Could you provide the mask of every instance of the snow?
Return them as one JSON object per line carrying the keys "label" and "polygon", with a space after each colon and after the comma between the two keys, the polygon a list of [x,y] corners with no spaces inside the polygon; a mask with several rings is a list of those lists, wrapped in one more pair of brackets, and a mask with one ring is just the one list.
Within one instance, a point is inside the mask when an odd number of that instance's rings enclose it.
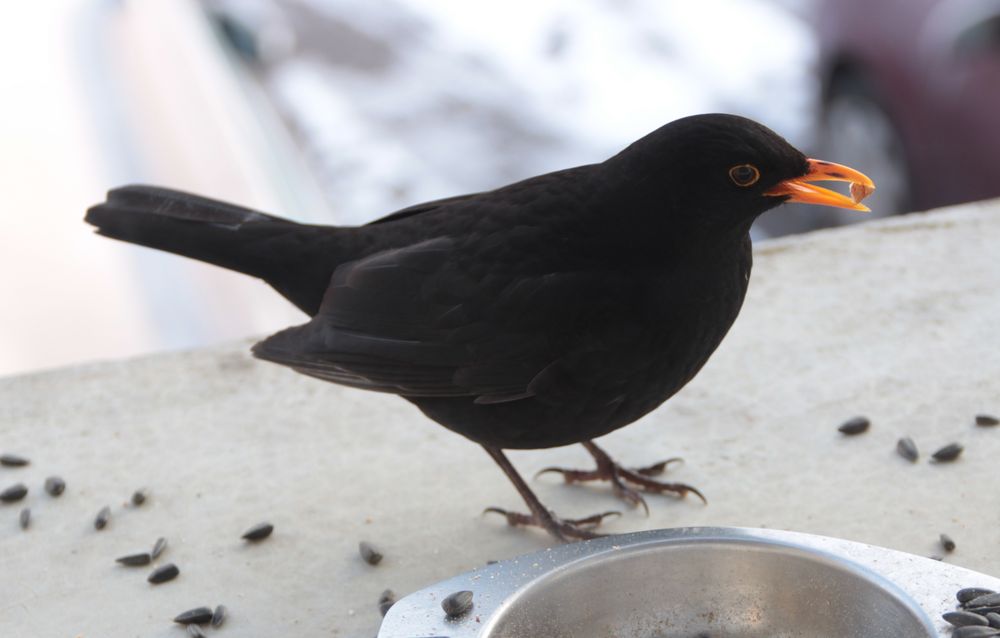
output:
{"label": "snow", "polygon": [[[359,223],[419,201],[491,188],[544,171],[602,160],[644,134],[676,118],[700,112],[735,112],[762,121],[799,145],[809,145],[815,96],[811,75],[817,51],[807,25],[789,9],[764,0],[706,0],[697,3],[648,0],[519,0],[503,3],[479,3],[460,0],[313,0],[283,7],[290,22],[303,19],[296,11],[308,13],[312,22],[322,22],[329,35],[327,42],[299,43],[299,53],[270,62],[264,82],[309,153],[339,223]],[[337,48],[338,34],[360,44],[347,55]]]}

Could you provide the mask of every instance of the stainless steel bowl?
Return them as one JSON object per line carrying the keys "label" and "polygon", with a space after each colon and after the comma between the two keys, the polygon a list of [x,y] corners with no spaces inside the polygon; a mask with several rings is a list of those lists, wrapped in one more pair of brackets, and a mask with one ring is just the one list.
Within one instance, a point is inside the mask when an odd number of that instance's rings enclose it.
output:
{"label": "stainless steel bowl", "polygon": [[[1000,590],[1000,579],[922,557],[848,541],[791,532],[737,528],[681,528],[615,536],[561,546],[478,569],[417,592],[395,603],[384,620],[378,638],[416,638],[421,637],[476,638],[918,638],[938,636],[946,628],[939,615],[955,608],[954,592],[963,587],[980,586]],[[439,602],[450,593],[462,590],[474,591],[474,608],[458,619],[447,619]]]}

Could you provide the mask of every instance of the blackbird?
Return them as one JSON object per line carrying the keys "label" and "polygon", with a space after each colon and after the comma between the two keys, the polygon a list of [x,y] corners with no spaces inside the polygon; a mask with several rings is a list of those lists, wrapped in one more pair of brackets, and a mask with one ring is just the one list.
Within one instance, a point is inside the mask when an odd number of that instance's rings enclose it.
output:
{"label": "blackbird", "polygon": [[[640,419],[683,387],[702,367],[735,321],[746,294],[752,261],[749,230],[756,217],[784,202],[803,202],[866,211],[860,200],[874,189],[872,181],[852,168],[807,158],[770,129],[738,115],[706,114],[676,120],[646,135],[606,161],[548,173],[493,190],[413,205],[357,228],[306,225],[200,196],[149,186],[126,186],[109,191],[106,202],[90,208],[85,218],[101,235],[187,256],[262,279],[312,318],[255,344],[253,355],[320,379],[360,389],[394,393],[415,404],[427,417],[483,446],[511,480],[531,511],[524,514],[497,509],[511,524],[538,525],[559,539],[589,538],[606,513],[578,520],[562,520],[542,505],[505,456],[502,449],[534,449],[582,443],[598,463],[593,472],[551,468],[570,482],[607,479],[620,499],[645,505],[636,489],[684,496],[695,488],[651,479],[665,464],[632,471],[617,464],[591,440]],[[851,181],[852,199],[809,183],[818,180]]]}

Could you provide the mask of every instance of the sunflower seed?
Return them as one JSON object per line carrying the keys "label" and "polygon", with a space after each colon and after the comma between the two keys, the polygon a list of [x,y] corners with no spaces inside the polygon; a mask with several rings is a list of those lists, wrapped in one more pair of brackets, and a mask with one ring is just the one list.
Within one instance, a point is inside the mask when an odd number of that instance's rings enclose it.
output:
{"label": "sunflower seed", "polygon": [[965,611],[948,612],[942,615],[943,620],[956,627],[969,626],[987,626],[988,622],[986,618],[978,614]]}
{"label": "sunflower seed", "polygon": [[152,549],[150,556],[152,560],[157,559],[167,546],[167,540],[163,537],[159,537],[156,541]]}
{"label": "sunflower seed", "polygon": [[1000,613],[994,612],[988,612],[985,617],[986,617],[990,627],[996,628],[1000,628]]}
{"label": "sunflower seed", "polygon": [[265,539],[270,536],[273,530],[273,525],[267,522],[262,522],[248,529],[242,536],[243,540],[254,541],[259,541]]}
{"label": "sunflower seed", "polygon": [[205,635],[202,631],[198,625],[192,624],[188,624],[186,630],[190,638],[205,638]]}
{"label": "sunflower seed", "polygon": [[473,607],[473,591],[464,590],[451,594],[442,600],[441,605],[447,616],[452,617],[460,616],[468,612]]}
{"label": "sunflower seed", "polygon": [[996,636],[1000,636],[1000,630],[988,627],[980,626],[966,626],[956,628],[952,634],[952,638],[991,638]]}
{"label": "sunflower seed", "polygon": [[971,609],[985,607],[991,607],[1000,606],[1000,593],[991,593],[978,596],[968,601],[965,605],[965,609]]}
{"label": "sunflower seed", "polygon": [[18,483],[3,490],[0,494],[0,502],[10,503],[21,500],[28,492],[27,487],[22,483]]}
{"label": "sunflower seed", "polygon": [[944,561],[944,556],[940,555],[935,554],[935,555],[928,556],[929,559],[937,561]]}
{"label": "sunflower seed", "polygon": [[176,616],[173,621],[180,624],[202,624],[210,622],[213,617],[213,613],[211,609],[207,607],[198,607],[184,612]]}
{"label": "sunflower seed", "polygon": [[870,420],[866,417],[862,416],[858,416],[850,419],[838,427],[838,430],[845,435],[855,435],[860,434],[868,430],[870,426]]}
{"label": "sunflower seed", "polygon": [[984,427],[988,427],[993,426],[1000,425],[1000,419],[995,416],[990,415],[986,414],[978,414],[975,418],[976,425]]}
{"label": "sunflower seed", "polygon": [[66,485],[63,479],[57,476],[52,476],[45,479],[44,488],[47,493],[54,497],[58,497],[64,492]]}
{"label": "sunflower seed", "polygon": [[387,614],[388,610],[395,604],[396,600],[395,593],[389,589],[385,589],[379,597],[377,605],[380,612],[383,617]]}
{"label": "sunflower seed", "polygon": [[937,450],[932,456],[933,459],[938,462],[948,462],[953,461],[959,457],[963,450],[963,446],[957,443],[952,443]]}
{"label": "sunflower seed", "polygon": [[141,566],[148,565],[151,561],[151,554],[144,552],[143,553],[139,553],[122,556],[114,560],[120,564],[128,566]]}
{"label": "sunflower seed", "polygon": [[111,516],[111,511],[109,506],[105,506],[100,510],[95,518],[94,523],[95,529],[100,530],[105,528]]}
{"label": "sunflower seed", "polygon": [[899,455],[912,462],[916,462],[919,457],[919,452],[913,440],[908,437],[902,437],[897,443],[896,450]]}
{"label": "sunflower seed", "polygon": [[959,602],[963,604],[983,595],[997,593],[993,590],[984,588],[965,588],[960,590],[956,593],[956,597]]}
{"label": "sunflower seed", "polygon": [[147,499],[149,494],[148,490],[145,488],[141,488],[133,493],[131,497],[131,501],[132,505],[137,507],[143,505]]}
{"label": "sunflower seed", "polygon": [[377,565],[383,558],[383,554],[376,550],[371,544],[366,541],[359,542],[359,553],[364,561],[371,565]]}
{"label": "sunflower seed", "polygon": [[10,467],[22,467],[27,465],[31,462],[27,459],[13,454],[4,454],[0,456],[0,465]]}
{"label": "sunflower seed", "polygon": [[26,507],[21,510],[19,516],[19,522],[21,529],[25,530],[29,528],[31,516],[31,509]]}
{"label": "sunflower seed", "polygon": [[215,609],[211,617],[210,622],[213,627],[218,627],[222,626],[225,621],[227,613],[227,608],[223,605],[219,604]]}
{"label": "sunflower seed", "polygon": [[954,540],[946,534],[942,533],[940,536],[940,542],[945,551],[950,553],[954,551],[956,547]]}
{"label": "sunflower seed", "polygon": [[169,563],[158,568],[151,572],[147,579],[151,584],[160,584],[174,579],[179,573],[179,569],[173,563]]}

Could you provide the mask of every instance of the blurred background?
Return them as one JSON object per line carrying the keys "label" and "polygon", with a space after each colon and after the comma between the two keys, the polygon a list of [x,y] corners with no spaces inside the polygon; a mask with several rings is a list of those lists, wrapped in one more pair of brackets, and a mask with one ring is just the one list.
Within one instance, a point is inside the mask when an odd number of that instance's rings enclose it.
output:
{"label": "blurred background", "polygon": [[[496,3],[439,0],[63,0],[2,5],[0,20],[0,375],[260,335],[305,319],[266,285],[210,266],[96,237],[81,221],[84,210],[117,184],[145,182],[188,190],[308,222],[356,225],[422,200],[493,188],[534,174],[602,160],[635,139],[677,117],[711,111],[738,113],[761,121],[813,156],[848,164],[870,175],[880,187],[869,204],[881,216],[1000,196],[1000,0],[705,0],[696,3],[648,0],[520,0]],[[756,240],[858,220],[858,216],[814,207],[783,207],[764,216],[753,229]]]}

